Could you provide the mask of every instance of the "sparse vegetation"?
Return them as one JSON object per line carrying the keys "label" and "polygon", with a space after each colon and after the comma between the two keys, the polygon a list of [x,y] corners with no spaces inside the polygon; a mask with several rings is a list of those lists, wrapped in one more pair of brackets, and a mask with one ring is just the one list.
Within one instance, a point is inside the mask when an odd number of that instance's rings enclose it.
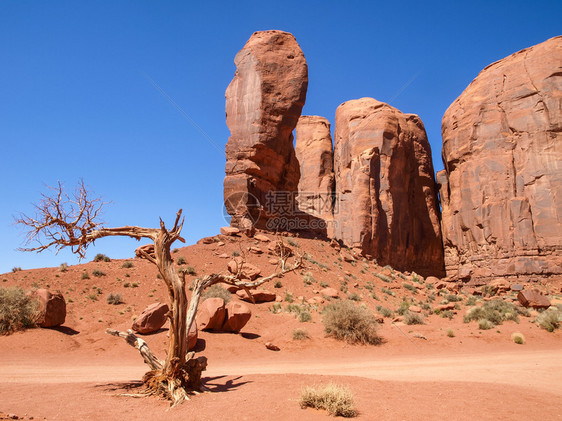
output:
{"label": "sparse vegetation", "polygon": [[347,387],[331,383],[325,386],[321,386],[313,387],[307,386],[302,389],[299,403],[302,408],[310,407],[312,408],[326,410],[328,414],[332,416],[354,417],[358,414],[354,407],[352,391]]}
{"label": "sparse vegetation", "polygon": [[539,326],[549,332],[553,332],[558,328],[559,328],[562,321],[562,311],[558,308],[550,308],[537,316],[536,321]]}
{"label": "sparse vegetation", "polygon": [[409,284],[405,282],[401,285],[403,285],[403,287],[412,292],[415,294],[418,290],[416,289],[418,288],[413,285]]}
{"label": "sparse vegetation", "polygon": [[202,300],[209,298],[222,298],[226,304],[231,300],[232,294],[227,290],[220,285],[216,284],[208,288],[201,296]]}
{"label": "sparse vegetation", "polygon": [[133,266],[133,262],[129,261],[125,261],[125,263],[124,261],[121,267],[126,269],[134,267]]}
{"label": "sparse vegetation", "polygon": [[455,334],[453,330],[451,329],[447,329],[447,333],[446,331],[448,337],[452,338],[455,337]]}
{"label": "sparse vegetation", "polygon": [[424,324],[424,319],[422,315],[408,311],[407,310],[404,314],[404,323],[408,325],[417,325]]}
{"label": "sparse vegetation", "polygon": [[66,263],[61,263],[59,266],[59,270],[62,272],[67,272],[68,268],[68,264]]}
{"label": "sparse vegetation", "polygon": [[283,286],[281,281],[276,281],[274,284],[274,288],[281,288]]}
{"label": "sparse vegetation", "polygon": [[34,326],[36,313],[37,303],[26,295],[25,291],[19,287],[9,287],[5,288],[0,288],[0,335],[4,335]]}
{"label": "sparse vegetation", "polygon": [[292,303],[294,300],[293,294],[290,292],[286,292],[284,300],[285,301],[289,303]]}
{"label": "sparse vegetation", "polygon": [[310,285],[311,285],[316,282],[316,279],[312,276],[311,272],[308,272],[304,275],[303,280],[305,286]]}
{"label": "sparse vegetation", "polygon": [[347,298],[352,301],[354,301],[358,302],[362,300],[360,296],[356,293],[355,292],[353,293],[348,294]]}
{"label": "sparse vegetation", "polygon": [[232,252],[232,256],[234,257],[238,257],[240,255],[239,251],[236,251],[236,250]]}
{"label": "sparse vegetation", "polygon": [[311,338],[307,330],[303,329],[296,329],[292,331],[292,336],[293,340],[303,340]]}
{"label": "sparse vegetation", "polygon": [[106,275],[105,272],[102,271],[98,269],[95,269],[92,271],[92,275],[96,277],[101,277]]}
{"label": "sparse vegetation", "polygon": [[388,283],[392,283],[393,281],[392,279],[385,275],[380,273],[374,273],[374,275],[383,281]]}
{"label": "sparse vegetation", "polygon": [[356,306],[352,301],[346,300],[336,301],[327,305],[324,309],[323,314],[323,322],[325,326],[325,331],[327,335],[339,340],[344,340],[350,343],[375,344],[381,344],[381,339],[377,332],[378,325],[373,314],[369,310],[364,307]]}
{"label": "sparse vegetation", "polygon": [[287,241],[288,244],[293,247],[297,248],[301,247],[300,246],[296,241],[291,238],[288,238]]}
{"label": "sparse vegetation", "polygon": [[196,271],[194,267],[190,266],[189,265],[186,269],[186,273],[190,275],[195,275],[196,273]]}
{"label": "sparse vegetation", "polygon": [[121,294],[117,293],[110,293],[107,298],[106,300],[108,304],[113,305],[118,305],[123,303],[122,297]]}
{"label": "sparse vegetation", "polygon": [[88,295],[87,294],[87,298],[93,301],[98,301],[98,295],[97,293],[93,293]]}
{"label": "sparse vegetation", "polygon": [[377,311],[383,316],[383,317],[388,318],[393,316],[393,311],[387,308],[380,305],[376,306]]}
{"label": "sparse vegetation", "polygon": [[513,303],[509,303],[502,300],[495,300],[486,302],[480,307],[474,307],[470,309],[464,318],[464,322],[467,323],[473,320],[478,320],[480,326],[480,320],[488,320],[492,325],[498,325],[505,321],[510,320],[518,322],[518,313],[524,314],[525,310],[518,309]]}
{"label": "sparse vegetation", "polygon": [[490,320],[486,319],[479,319],[478,321],[478,325],[479,329],[483,330],[487,330],[491,329],[494,325]]}
{"label": "sparse vegetation", "polygon": [[185,258],[180,256],[180,258],[179,256],[176,262],[179,265],[185,265],[187,263]]}
{"label": "sparse vegetation", "polygon": [[103,254],[99,253],[94,257],[93,262],[111,262],[111,259],[107,256]]}
{"label": "sparse vegetation", "polygon": [[13,273],[15,273],[22,270],[21,267],[13,267],[12,270]]}

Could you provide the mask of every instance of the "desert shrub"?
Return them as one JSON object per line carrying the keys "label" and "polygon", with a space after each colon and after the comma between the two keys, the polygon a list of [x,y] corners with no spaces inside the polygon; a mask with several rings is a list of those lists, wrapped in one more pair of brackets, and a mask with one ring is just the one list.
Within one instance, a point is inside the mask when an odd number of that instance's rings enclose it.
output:
{"label": "desert shrub", "polygon": [[87,298],[93,301],[98,301],[98,295],[97,293],[93,293],[88,295],[87,294]]}
{"label": "desert shrub", "polygon": [[281,288],[282,286],[282,282],[278,280],[278,282],[277,280],[274,284],[274,288]]}
{"label": "desert shrub", "polygon": [[291,238],[288,238],[287,241],[288,244],[293,247],[299,248],[301,246],[298,243]]}
{"label": "desert shrub", "polygon": [[22,270],[21,267],[13,267],[12,270],[13,273],[17,272]]}
{"label": "desert shrub", "polygon": [[297,317],[300,322],[308,322],[312,320],[312,318],[311,314],[308,310],[304,310],[299,313]]}
{"label": "desert shrub", "polygon": [[415,294],[418,291],[416,287],[415,286],[404,282],[402,285],[403,285],[403,287],[412,292]]}
{"label": "desert shrub", "polygon": [[99,253],[94,257],[93,262],[109,262],[112,260],[107,256],[103,254]]}
{"label": "desert shrub", "polygon": [[59,270],[62,272],[66,272],[68,269],[68,265],[67,263],[63,263],[59,265]]}
{"label": "desert shrub", "polygon": [[196,273],[196,271],[194,267],[190,266],[189,265],[186,269],[186,273],[190,275],[195,275]]}
{"label": "desert shrub", "polygon": [[118,305],[123,303],[122,297],[121,294],[117,293],[110,293],[107,298],[106,300],[108,304],[114,305]]}
{"label": "desert shrub", "polygon": [[132,268],[133,266],[133,262],[129,261],[125,261],[124,263],[123,261],[122,268],[129,269],[127,268]]}
{"label": "desert shrub", "polygon": [[467,301],[466,304],[468,306],[472,306],[476,305],[477,301],[477,298],[474,296],[470,296]]}
{"label": "desert shrub", "polygon": [[380,273],[374,273],[374,275],[383,281],[388,283],[392,283],[392,279],[385,275]]}
{"label": "desert shrub", "polygon": [[449,310],[445,310],[445,311],[440,312],[441,317],[445,318],[449,318],[451,321],[454,317],[454,313],[453,312]]}
{"label": "desert shrub", "polygon": [[559,328],[562,321],[562,311],[556,308],[555,310],[551,308],[543,312],[537,316],[536,320],[539,326],[549,332],[553,332],[558,328]]}
{"label": "desert shrub", "polygon": [[306,285],[310,285],[316,282],[316,280],[309,271],[304,275],[303,280],[304,284]]}
{"label": "desert shrub", "polygon": [[385,307],[378,305],[376,308],[377,310],[383,317],[388,318],[393,316],[393,311]]}
{"label": "desert shrub", "polygon": [[208,298],[222,298],[226,304],[231,300],[232,294],[227,290],[220,285],[216,284],[210,287],[204,291],[202,295],[202,299],[204,300]]}
{"label": "desert shrub", "polygon": [[404,314],[404,323],[408,325],[424,324],[424,319],[422,315],[408,311]]}
{"label": "desert shrub", "polygon": [[356,306],[352,301],[345,300],[343,301],[337,301],[329,304],[324,308],[323,315],[323,322],[325,326],[325,331],[327,335],[339,340],[344,340],[350,343],[375,344],[381,344],[381,339],[377,332],[378,325],[373,314],[370,311],[363,307]]}
{"label": "desert shrub", "polygon": [[388,288],[382,287],[381,290],[382,292],[391,296],[395,296],[395,293],[389,289]]}
{"label": "desert shrub", "polygon": [[104,272],[98,269],[94,269],[92,272],[92,275],[96,277],[101,277],[107,275]]}
{"label": "desert shrub", "polygon": [[293,340],[302,340],[309,339],[310,337],[308,331],[304,329],[296,329],[292,331],[292,336]]}
{"label": "desert shrub", "polygon": [[357,302],[361,301],[361,297],[355,292],[353,293],[348,294],[347,298],[352,301],[356,301]]}
{"label": "desert shrub", "polygon": [[286,292],[285,296],[284,301],[291,303],[294,301],[294,298],[292,293],[288,292]]}
{"label": "desert shrub", "polygon": [[307,386],[302,389],[299,401],[301,408],[311,407],[312,408],[326,410],[329,415],[347,417],[354,417],[358,414],[354,407],[352,391],[347,387],[331,383],[325,386],[321,386],[313,387]]}
{"label": "desert shrub", "polygon": [[178,257],[177,262],[178,265],[182,265],[186,264],[186,261],[184,257]]}
{"label": "desert shrub", "polygon": [[490,320],[486,319],[479,319],[478,322],[479,329],[483,330],[487,330],[491,329],[494,325]]}
{"label": "desert shrub", "polygon": [[268,309],[271,313],[276,314],[281,313],[282,311],[282,307],[281,303],[274,303],[273,305],[268,307]]}
{"label": "desert shrub", "polygon": [[452,329],[448,329],[447,332],[447,336],[452,338],[455,337],[455,334],[453,330]]}
{"label": "desert shrub", "polygon": [[239,251],[236,251],[236,250],[232,252],[232,256],[234,257],[238,257],[240,255]]}
{"label": "desert shrub", "polygon": [[0,288],[0,335],[4,335],[9,334],[15,331],[20,330],[34,326],[37,306],[37,302],[28,297],[24,290],[19,287],[8,287],[6,288]]}
{"label": "desert shrub", "polygon": [[404,315],[407,313],[410,306],[410,304],[408,301],[404,300],[400,303],[399,308],[395,311],[400,315]]}
{"label": "desert shrub", "polygon": [[511,339],[517,344],[521,344],[520,345],[525,343],[525,338],[522,333],[516,332],[511,335]]}
{"label": "desert shrub", "polygon": [[502,300],[495,300],[486,302],[480,307],[474,307],[470,309],[464,318],[464,322],[467,323],[473,320],[480,320],[485,319],[495,325],[501,324],[503,321],[510,320],[518,322],[518,313],[522,312],[512,303],[506,302]]}
{"label": "desert shrub", "polygon": [[445,299],[449,302],[458,302],[462,301],[462,297],[461,297],[457,295],[451,294],[447,294],[445,297]]}

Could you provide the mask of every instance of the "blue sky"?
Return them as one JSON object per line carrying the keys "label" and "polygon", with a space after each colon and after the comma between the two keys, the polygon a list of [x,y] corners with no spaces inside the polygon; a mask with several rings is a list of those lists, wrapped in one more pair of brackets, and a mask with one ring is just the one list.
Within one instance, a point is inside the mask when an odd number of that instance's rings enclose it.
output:
{"label": "blue sky", "polygon": [[[183,233],[189,245],[201,237],[216,234],[223,222],[222,185],[225,164],[224,147],[230,133],[225,123],[224,92],[235,72],[233,58],[255,30],[281,29],[295,34],[309,65],[309,88],[303,113],[325,116],[333,123],[336,107],[347,100],[368,96],[387,102],[401,110],[421,115],[431,143],[435,170],[441,169],[441,117],[450,104],[485,66],[512,53],[562,33],[562,2],[558,1],[414,1],[239,1],[190,2],[170,1],[7,1],[0,2],[0,93],[0,140],[2,147],[0,174],[0,274],[17,267],[29,268],[79,263],[70,252],[35,254],[16,251],[25,238],[21,229],[12,222],[18,212],[31,213],[42,191],[59,180],[71,189],[81,177],[96,194],[111,202],[102,216],[107,226],[134,225],[157,227],[159,216],[171,224],[176,211],[183,207],[186,217]],[[131,257],[138,243],[132,239],[102,239],[91,248],[86,260],[101,252],[115,258]]]}

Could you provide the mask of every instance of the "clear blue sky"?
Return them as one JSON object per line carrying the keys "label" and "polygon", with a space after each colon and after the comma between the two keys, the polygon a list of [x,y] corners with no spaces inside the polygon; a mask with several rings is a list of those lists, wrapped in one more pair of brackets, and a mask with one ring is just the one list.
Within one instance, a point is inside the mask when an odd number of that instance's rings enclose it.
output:
{"label": "clear blue sky", "polygon": [[[82,177],[90,188],[111,203],[103,214],[107,226],[134,225],[156,227],[160,216],[170,224],[178,208],[183,208],[187,219],[183,233],[189,244],[204,236],[216,234],[224,222],[222,214],[222,183],[224,175],[224,146],[230,134],[225,123],[224,92],[235,72],[234,57],[255,30],[281,29],[295,34],[309,65],[309,86],[304,113],[325,116],[333,123],[336,106],[347,100],[368,96],[387,102],[403,111],[420,115],[428,131],[436,171],[441,169],[441,117],[449,105],[487,64],[562,33],[562,2],[558,1],[383,1],[217,1],[209,2],[151,1],[41,1],[9,0],[0,2],[0,139],[2,150],[0,172],[0,274],[15,267],[29,268],[79,263],[69,252],[35,254],[16,251],[24,239],[22,230],[12,223],[18,212],[30,213],[45,185],[54,185],[59,179],[71,188]],[[132,256],[137,241],[108,238],[97,242],[86,259],[102,252],[117,259]],[[203,134],[153,85],[153,80],[207,135]]]}

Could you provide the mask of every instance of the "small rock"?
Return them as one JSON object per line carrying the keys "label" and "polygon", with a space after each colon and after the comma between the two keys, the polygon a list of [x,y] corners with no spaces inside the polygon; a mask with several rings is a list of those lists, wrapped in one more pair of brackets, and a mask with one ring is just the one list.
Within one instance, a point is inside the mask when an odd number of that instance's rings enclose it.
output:
{"label": "small rock", "polygon": [[277,259],[269,259],[268,262],[273,265],[277,265],[279,262],[279,260]]}
{"label": "small rock", "polygon": [[196,346],[198,338],[198,331],[196,322],[194,321],[192,324],[188,333],[187,344],[187,349],[188,351],[192,350]]}
{"label": "small rock", "polygon": [[321,290],[320,293],[321,294],[327,297],[332,298],[338,298],[339,296],[339,295],[338,291],[333,288],[328,287]]}
{"label": "small rock", "polygon": [[447,303],[449,304],[445,304],[439,305],[438,304],[437,309],[441,311],[451,310],[455,309],[455,303]]}
{"label": "small rock", "polygon": [[235,227],[221,227],[220,229],[220,233],[225,236],[238,236],[241,230]]}
{"label": "small rock", "polygon": [[[252,296],[255,302],[256,303],[271,302],[276,300],[276,294],[268,291],[262,290],[258,290],[256,291],[252,291]],[[240,290],[235,293],[240,299],[244,301],[250,302],[253,300],[249,296],[245,290]]]}
{"label": "small rock", "polygon": [[66,303],[64,297],[60,291],[54,292],[54,293],[46,289],[37,289],[29,294],[31,297],[39,302],[38,314],[36,320],[37,324],[42,327],[52,327],[61,325],[65,322],[66,314]]}
{"label": "small rock", "polygon": [[339,243],[334,239],[332,239],[330,243],[330,246],[338,251],[342,248],[341,247]]}
{"label": "small rock", "polygon": [[253,246],[248,248],[251,253],[258,254],[262,254],[263,252],[259,247]]}
{"label": "small rock", "polygon": [[280,348],[272,343],[270,342],[266,342],[265,345],[266,348],[273,351],[280,351]]}
{"label": "small rock", "polygon": [[417,306],[413,305],[415,306],[410,306],[409,309],[410,312],[419,313],[423,312],[422,311],[422,309],[418,306]]}
{"label": "small rock", "polygon": [[228,270],[232,273],[236,275],[241,268],[241,274],[243,278],[247,278],[253,280],[260,276],[261,270],[256,266],[243,261],[242,257],[237,257],[228,263]]}
{"label": "small rock", "polygon": [[215,237],[205,237],[196,242],[198,243],[196,244],[211,244],[215,243]]}
{"label": "small rock", "polygon": [[505,294],[506,292],[510,290],[510,285],[505,279],[501,278],[496,278],[489,283],[488,286],[495,294]]}
{"label": "small rock", "polygon": [[266,235],[260,234],[256,234],[255,236],[254,234],[254,239],[255,239],[262,242],[267,242],[272,241]]}
{"label": "small rock", "polygon": [[440,290],[447,287],[447,283],[443,282],[444,281],[440,281],[438,282],[434,285],[435,287],[435,289]]}
{"label": "small rock", "polygon": [[428,276],[425,280],[426,283],[435,284],[441,281],[436,277],[434,276]]}
{"label": "small rock", "polygon": [[221,258],[225,259],[231,257],[228,254],[224,253],[221,254],[217,256],[220,258]]}
{"label": "small rock", "polygon": [[269,254],[273,254],[279,256],[289,257],[293,255],[292,249],[285,244],[281,242],[271,242],[268,246],[268,252]]}
{"label": "small rock", "polygon": [[222,241],[220,241],[215,244],[220,247],[225,245],[226,244]]}
{"label": "small rock", "polygon": [[511,288],[512,291],[522,291],[523,289],[523,285],[521,284],[512,284],[510,288]]}

